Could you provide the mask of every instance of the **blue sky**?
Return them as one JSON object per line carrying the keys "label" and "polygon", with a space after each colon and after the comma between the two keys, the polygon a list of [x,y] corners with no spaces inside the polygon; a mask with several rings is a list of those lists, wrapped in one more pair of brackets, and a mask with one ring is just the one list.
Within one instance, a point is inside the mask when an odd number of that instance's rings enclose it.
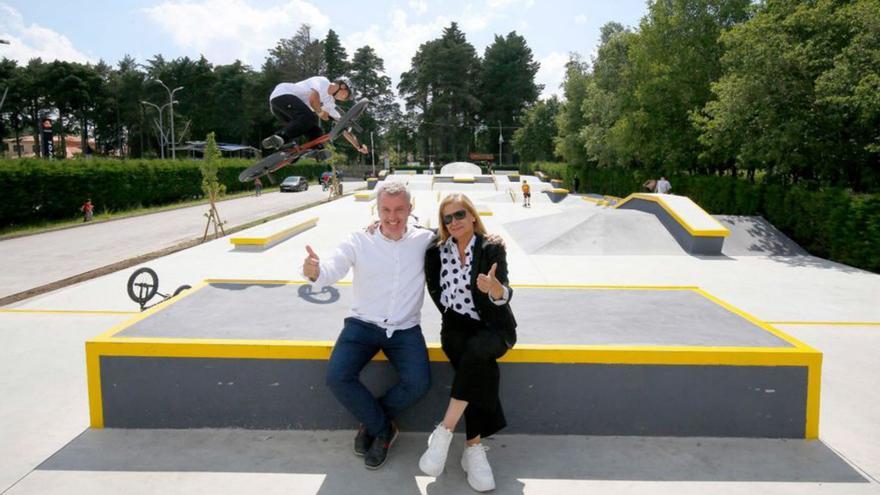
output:
{"label": "blue sky", "polygon": [[646,0],[621,0],[613,1],[458,0],[442,1],[418,0],[379,1],[336,0],[329,2],[310,0],[155,0],[112,1],[0,0],[0,39],[10,40],[12,45],[0,45],[0,55],[24,62],[36,56],[48,59],[115,63],[127,53],[141,62],[157,54],[170,58],[205,55],[211,63],[224,64],[239,59],[258,69],[278,39],[292,36],[302,23],[311,24],[315,37],[323,37],[330,28],[338,32],[350,56],[358,47],[368,44],[384,59],[387,73],[396,83],[420,44],[436,37],[453,21],[457,22],[481,55],[497,34],[506,34],[513,30],[524,36],[541,66],[537,81],[546,85],[544,96],[557,93],[569,52],[578,52],[586,57],[595,52],[601,26],[612,20],[635,28],[646,11]]}

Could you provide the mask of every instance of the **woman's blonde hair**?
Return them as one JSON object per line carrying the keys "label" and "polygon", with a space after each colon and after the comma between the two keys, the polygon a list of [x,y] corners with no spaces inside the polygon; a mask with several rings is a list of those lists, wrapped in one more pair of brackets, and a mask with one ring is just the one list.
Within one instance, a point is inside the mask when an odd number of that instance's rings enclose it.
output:
{"label": "woman's blonde hair", "polygon": [[438,231],[439,235],[438,242],[438,246],[446,242],[450,235],[446,225],[443,221],[443,212],[446,206],[452,203],[460,203],[469,214],[475,219],[474,224],[474,232],[486,236],[487,232],[474,205],[466,195],[459,193],[452,193],[443,198],[438,208]]}

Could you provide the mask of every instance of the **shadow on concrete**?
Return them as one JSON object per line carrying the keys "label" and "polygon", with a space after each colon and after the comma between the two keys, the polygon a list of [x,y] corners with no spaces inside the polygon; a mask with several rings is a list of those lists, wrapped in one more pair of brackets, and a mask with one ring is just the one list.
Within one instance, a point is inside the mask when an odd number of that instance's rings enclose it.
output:
{"label": "shadow on concrete", "polygon": [[[428,494],[466,493],[469,489],[459,463],[464,437],[458,433],[450,450],[446,471],[436,479],[426,477],[418,468],[418,460],[426,445],[427,434],[413,433],[401,434],[385,466],[376,471],[365,470],[362,459],[352,453],[353,431],[167,430],[142,430],[88,429],[41,464],[38,470],[152,472],[205,472],[322,474],[326,476],[319,494],[375,493],[402,494],[419,493],[419,485],[425,486]],[[485,440],[498,487],[496,493],[523,493],[523,479],[575,480],[850,483],[869,482],[821,441],[723,438],[612,437],[500,435]]]}
{"label": "shadow on concrete", "polygon": [[320,304],[332,304],[340,299],[340,294],[338,290],[331,286],[324,287],[320,290],[315,290],[311,285],[305,284],[297,289],[298,297],[309,303]]}
{"label": "shadow on concrete", "polygon": [[715,218],[731,232],[724,244],[723,253],[732,256],[809,256],[809,253],[762,217],[758,216],[746,216],[716,215]]}

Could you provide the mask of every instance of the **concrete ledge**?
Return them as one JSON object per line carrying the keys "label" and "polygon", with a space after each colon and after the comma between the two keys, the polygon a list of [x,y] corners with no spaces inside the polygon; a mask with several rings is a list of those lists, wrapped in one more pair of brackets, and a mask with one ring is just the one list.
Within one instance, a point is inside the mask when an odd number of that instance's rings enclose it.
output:
{"label": "concrete ledge", "polygon": [[616,204],[615,208],[626,209],[632,209],[654,214],[663,224],[685,251],[692,254],[713,255],[720,255],[725,237],[729,236],[729,230],[687,197],[681,196],[658,194],[635,193]]}
{"label": "concrete ledge", "polygon": [[[511,433],[804,438],[817,438],[821,354],[700,290],[686,287],[634,287],[516,286],[521,342],[501,359],[502,393]],[[86,342],[91,421],[92,427],[149,428],[234,427],[238,428],[349,429],[355,422],[325,388],[324,376],[334,340],[313,337],[338,333],[350,289],[345,283],[316,294],[301,283],[280,281],[214,281],[207,282]],[[451,370],[438,343],[432,343],[431,322],[423,320],[434,384],[426,397],[399,419],[406,430],[430,431],[448,399]],[[722,328],[695,330],[715,345],[669,345],[691,332],[676,329],[678,338],[632,327],[646,314],[653,315],[640,301],[667,306],[667,317],[718,322]],[[365,369],[361,378],[377,395],[396,380],[396,373],[381,353]],[[619,336],[610,335],[595,310],[611,308],[622,303],[620,315],[632,314],[637,319],[619,322]],[[593,320],[582,328],[534,327],[567,306],[569,322]],[[561,344],[586,337],[592,328],[598,329],[597,342],[655,342],[659,344]],[[245,310],[259,301],[276,311],[259,319]],[[547,344],[536,344],[530,335],[545,335]],[[279,320],[280,315],[295,315],[295,320]],[[730,333],[745,332],[740,338]]]}
{"label": "concrete ledge", "polygon": [[[259,231],[257,236],[245,237],[234,237],[230,238],[230,242],[237,248],[266,249],[295,235],[315,226],[320,217],[313,217],[313,218],[276,232],[266,235],[261,235]],[[268,230],[273,227],[269,226],[261,230]]]}
{"label": "concrete ledge", "polygon": [[542,191],[548,194],[548,196],[552,202],[557,203],[563,200],[569,193],[568,189],[559,188],[552,188],[550,189],[546,189]]}

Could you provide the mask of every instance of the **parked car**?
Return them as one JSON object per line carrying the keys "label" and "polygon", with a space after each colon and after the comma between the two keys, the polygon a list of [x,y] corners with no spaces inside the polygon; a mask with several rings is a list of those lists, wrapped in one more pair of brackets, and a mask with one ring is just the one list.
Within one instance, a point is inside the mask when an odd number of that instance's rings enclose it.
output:
{"label": "parked car", "polygon": [[305,177],[295,176],[289,176],[284,179],[280,186],[280,192],[289,192],[304,191],[308,189],[308,182]]}

